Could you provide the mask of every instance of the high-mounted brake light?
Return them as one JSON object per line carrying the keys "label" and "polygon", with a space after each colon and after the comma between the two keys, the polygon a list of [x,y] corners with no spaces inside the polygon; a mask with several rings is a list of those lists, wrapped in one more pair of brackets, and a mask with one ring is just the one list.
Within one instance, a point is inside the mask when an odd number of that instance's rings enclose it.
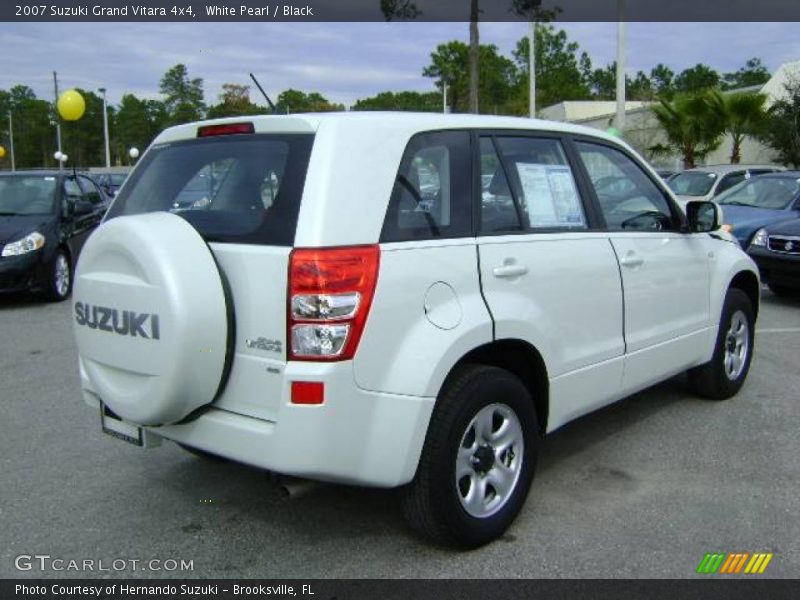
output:
{"label": "high-mounted brake light", "polygon": [[240,134],[252,134],[255,132],[253,122],[244,122],[242,123],[234,123],[202,126],[198,128],[197,137],[206,137],[227,135]]}
{"label": "high-mounted brake light", "polygon": [[290,360],[323,361],[338,361],[352,359],[356,351],[367,318],[377,282],[380,254],[379,245],[293,250],[290,257],[287,332]]}

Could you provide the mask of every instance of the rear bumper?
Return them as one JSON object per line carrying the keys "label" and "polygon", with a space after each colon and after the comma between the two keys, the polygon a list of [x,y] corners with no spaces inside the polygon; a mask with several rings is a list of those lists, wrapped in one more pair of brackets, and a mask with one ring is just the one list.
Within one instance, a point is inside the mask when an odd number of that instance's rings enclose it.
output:
{"label": "rear bumper", "polygon": [[[325,364],[325,403],[317,406],[292,405],[287,398],[282,402],[275,422],[212,407],[189,423],[147,428],[151,432],[165,438],[237,461],[283,474],[325,481],[380,487],[396,487],[409,482],[414,477],[434,403],[434,398],[396,395],[360,390],[353,381],[352,363],[340,363],[333,371]],[[287,380],[314,380],[312,372],[319,366],[311,363],[288,363]],[[88,381],[83,374],[84,397],[88,404],[99,407],[99,398],[86,388]]]}

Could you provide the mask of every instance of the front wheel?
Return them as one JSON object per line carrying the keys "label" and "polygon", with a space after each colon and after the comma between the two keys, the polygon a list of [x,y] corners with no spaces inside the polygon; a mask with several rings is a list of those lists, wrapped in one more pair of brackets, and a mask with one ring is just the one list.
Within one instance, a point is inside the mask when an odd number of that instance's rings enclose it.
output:
{"label": "front wheel", "polygon": [[465,365],[450,377],[439,398],[430,423],[415,479],[401,491],[403,513],[413,530],[440,544],[470,548],[487,543],[501,536],[521,510],[533,478],[537,456],[539,430],[533,401],[523,383],[511,373],[499,368],[480,365]]}
{"label": "front wheel", "polygon": [[58,249],[50,266],[49,276],[45,293],[48,299],[55,302],[59,302],[64,300],[69,296],[72,286],[72,269],[69,255],[62,249]]}
{"label": "front wheel", "polygon": [[723,400],[734,396],[741,388],[748,374],[753,354],[754,342],[754,328],[755,318],[753,306],[748,296],[740,289],[733,288],[728,291],[723,308],[715,349],[711,361],[688,372],[690,383],[697,394],[715,400]]}

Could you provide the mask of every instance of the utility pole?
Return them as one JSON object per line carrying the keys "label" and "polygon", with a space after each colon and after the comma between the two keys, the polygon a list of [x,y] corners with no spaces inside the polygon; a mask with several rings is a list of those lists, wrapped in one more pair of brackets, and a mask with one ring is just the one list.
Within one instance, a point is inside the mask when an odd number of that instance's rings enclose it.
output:
{"label": "utility pole", "polygon": [[535,54],[535,42],[536,20],[531,19],[528,35],[529,49],[529,113],[530,118],[535,118],[536,114],[536,74],[535,69],[536,65]]}
{"label": "utility pole", "polygon": [[14,147],[13,126],[13,122],[12,113],[10,109],[8,112],[9,133],[10,141],[11,172],[15,171],[15,154]]}
{"label": "utility pole", "polygon": [[448,87],[447,82],[446,80],[443,80],[443,113],[446,114],[450,111],[448,111],[447,98],[447,91]]}
{"label": "utility pole", "polygon": [[105,152],[106,167],[110,169],[110,152],[109,137],[107,105],[106,88],[99,88],[98,90],[103,94],[103,118],[104,130]]}
{"label": "utility pole", "polygon": [[623,136],[626,124],[626,79],[625,75],[626,43],[625,36],[626,24],[624,20],[624,8],[625,0],[618,0],[618,15],[617,40],[617,58],[616,81],[616,118],[615,127]]}
{"label": "utility pole", "polygon": [[[60,155],[62,152],[62,143],[60,121],[58,110],[58,88],[57,75],[56,71],[53,71],[54,92],[55,96],[54,109],[54,115],[56,123],[57,143],[57,151]],[[63,170],[63,161],[59,159],[59,170]]]}

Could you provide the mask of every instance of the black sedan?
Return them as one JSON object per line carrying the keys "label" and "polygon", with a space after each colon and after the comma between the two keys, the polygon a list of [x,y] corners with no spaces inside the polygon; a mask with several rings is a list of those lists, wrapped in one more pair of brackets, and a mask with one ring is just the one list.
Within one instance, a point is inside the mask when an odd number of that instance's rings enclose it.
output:
{"label": "black sedan", "polygon": [[762,279],[774,293],[781,295],[800,294],[800,218],[794,218],[758,230],[753,237],[749,247],[748,252],[758,265]]}
{"label": "black sedan", "polygon": [[107,201],[95,183],[83,174],[67,171],[41,171],[0,172],[0,292],[37,291],[53,301],[63,301],[71,292],[73,268],[85,240],[93,228],[99,224],[107,208]]}

